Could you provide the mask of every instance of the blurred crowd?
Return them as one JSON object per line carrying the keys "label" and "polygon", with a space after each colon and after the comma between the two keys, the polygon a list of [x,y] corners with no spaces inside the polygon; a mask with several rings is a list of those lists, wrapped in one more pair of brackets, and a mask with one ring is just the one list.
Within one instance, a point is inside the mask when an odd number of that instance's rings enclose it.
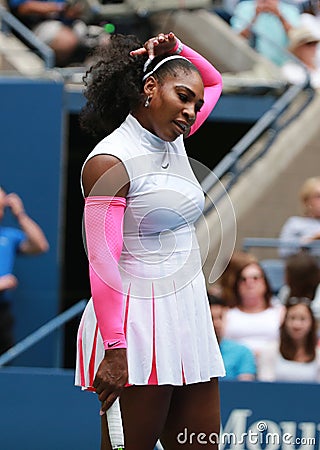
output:
{"label": "blurred crowd", "polygon": [[[289,84],[309,84],[316,89],[320,87],[320,49],[319,45],[320,35],[320,24],[319,0],[225,0],[219,1],[213,0],[209,12],[219,18],[230,26],[230,32],[246,41],[248,45],[272,64],[283,80]],[[25,25],[32,30],[36,37],[54,50],[57,66],[63,67],[73,65],[90,65],[92,49],[98,45],[107,45],[110,33],[124,31],[118,27],[108,27],[109,18],[95,14],[90,3],[83,0],[7,0],[9,10]],[[102,1],[101,5],[116,3],[124,3],[120,1]]]}
{"label": "blurred crowd", "polygon": [[290,84],[303,84],[308,83],[315,89],[320,88],[320,49],[319,45],[320,35],[320,22],[319,1],[289,0],[224,0],[221,7],[214,10],[218,15],[229,24],[232,30],[247,41],[250,46],[280,69],[280,75]]}
{"label": "blurred crowd", "polygon": [[320,382],[320,247],[309,245],[320,240],[320,177],[310,177],[302,184],[299,195],[302,207],[301,216],[288,217],[279,233],[279,257],[283,263],[283,284],[275,290],[270,275],[263,267],[262,262],[252,252],[235,251],[231,257],[226,269],[217,282],[209,288],[209,302],[213,320],[226,364],[227,379],[296,382]]}

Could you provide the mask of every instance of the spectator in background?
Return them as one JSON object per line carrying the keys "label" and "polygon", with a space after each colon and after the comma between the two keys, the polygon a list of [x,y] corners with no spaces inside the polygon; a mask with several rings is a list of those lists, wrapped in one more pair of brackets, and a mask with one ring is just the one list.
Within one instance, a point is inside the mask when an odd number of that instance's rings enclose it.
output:
{"label": "spectator in background", "polygon": [[225,301],[227,306],[232,307],[236,305],[237,301],[234,288],[237,275],[240,270],[250,263],[257,262],[258,264],[258,260],[255,255],[241,251],[235,251],[232,255],[227,265],[225,270],[221,276],[219,280],[219,284],[220,290],[219,295]]}
{"label": "spectator in background", "polygon": [[282,303],[286,304],[287,300],[292,297],[307,298],[311,301],[310,306],[317,320],[320,320],[320,290],[319,286],[320,280],[320,270],[318,260],[312,255],[304,251],[302,251],[297,254],[291,255],[287,258],[285,268],[285,284],[281,289],[279,293],[279,297]]}
{"label": "spectator in background", "polygon": [[[306,7],[301,16],[301,26],[307,27],[310,31],[320,39],[320,0],[310,0],[306,3]],[[320,47],[318,44],[317,49],[317,56],[316,54],[317,65],[320,65]]]}
{"label": "spectator in background", "polygon": [[304,382],[320,382],[320,348],[318,345],[316,322],[310,306],[310,300],[302,297],[290,297],[287,302],[286,311],[283,322],[280,328],[280,335],[279,339],[269,343],[260,353],[258,361],[258,380],[263,381]]}
{"label": "spectator in background", "polygon": [[[300,199],[302,207],[302,215],[289,217],[285,222],[280,232],[279,237],[284,243],[279,249],[279,255],[284,258],[285,258],[292,254],[299,252],[304,245],[320,239],[320,176],[315,176],[305,180],[300,190]],[[312,254],[320,256],[319,249],[310,250]],[[285,241],[295,245],[285,245]]]}
{"label": "spectator in background", "polygon": [[236,379],[242,381],[251,381],[255,379],[256,373],[256,366],[254,354],[252,352],[249,348],[234,341],[224,338],[225,323],[225,319],[228,308],[225,302],[221,298],[208,294],[210,308],[215,330],[220,348],[226,371],[226,379]]}
{"label": "spectator in background", "polygon": [[308,0],[303,4],[305,5],[301,13],[301,26],[306,27],[316,35],[319,39],[320,37],[320,0]]}
{"label": "spectator in background", "polygon": [[299,26],[300,22],[300,13],[299,8],[295,5],[286,3],[280,0],[248,0],[240,1],[235,7],[234,12],[230,20],[231,27],[239,34],[248,40],[251,46],[258,52],[278,66],[282,66],[287,58],[288,33],[291,28]]}
{"label": "spectator in background", "polygon": [[[11,11],[22,23],[32,30],[35,35],[43,42],[54,50],[56,59],[56,65],[62,67],[75,62],[83,62],[90,51],[93,44],[91,41],[88,47],[89,40],[87,39],[88,27],[81,19],[83,12],[83,3],[76,1],[57,0],[53,1],[41,0],[7,0]],[[107,36],[100,27],[95,27],[97,34],[96,44],[100,41],[100,37]]]}
{"label": "spectator in background", "polygon": [[212,8],[212,12],[216,14],[226,22],[230,25],[230,21],[234,11],[234,9],[239,0],[222,0],[222,1],[217,7],[216,2],[212,2],[214,3],[214,7]]}
{"label": "spectator in background", "polygon": [[289,31],[289,40],[290,40],[288,49],[297,60],[294,60],[285,62],[281,69],[283,78],[292,84],[305,85],[309,77],[310,86],[316,89],[320,89],[320,66],[317,61],[317,50],[319,43],[319,38],[312,31],[305,27],[298,27]]}
{"label": "spectator in background", "polygon": [[1,186],[0,188],[0,223],[3,218],[5,213],[5,207],[9,208],[19,224],[19,228],[7,227],[0,225],[0,354],[9,349],[14,343],[13,329],[14,321],[13,315],[11,309],[11,303],[12,299],[11,295],[12,291],[18,284],[17,278],[13,274],[13,269],[16,255],[20,253],[23,254],[38,254],[46,252],[49,247],[46,237],[40,227],[29,217],[25,211],[23,203],[20,197],[14,193],[7,194]]}
{"label": "spectator in background", "polygon": [[273,297],[269,283],[263,270],[259,263],[254,262],[246,265],[237,271],[234,286],[234,293],[236,300],[236,306],[228,310],[226,317],[225,338],[234,340],[250,348],[254,353],[256,357],[264,347],[268,341],[273,340],[278,338],[279,328],[281,321],[284,307],[279,303],[272,304],[272,297]]}

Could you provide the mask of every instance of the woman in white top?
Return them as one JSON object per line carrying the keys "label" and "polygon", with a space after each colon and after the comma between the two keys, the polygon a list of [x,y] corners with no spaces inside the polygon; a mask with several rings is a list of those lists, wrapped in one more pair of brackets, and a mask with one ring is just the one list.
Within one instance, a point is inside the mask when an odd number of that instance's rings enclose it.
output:
{"label": "woman in white top", "polygon": [[287,302],[285,318],[280,328],[280,339],[271,343],[261,352],[258,362],[258,380],[263,381],[307,382],[320,382],[320,348],[318,344],[316,325],[316,321],[310,307],[310,300],[303,297],[291,297]]}
{"label": "woman in white top", "polygon": [[120,403],[126,449],[151,450],[159,439],[165,448],[176,448],[178,434],[184,429],[205,433],[220,432],[220,419],[218,377],[225,375],[225,369],[213,326],[194,223],[200,217],[204,204],[204,194],[190,164],[183,139],[192,134],[206,119],[219,99],[222,89],[222,75],[202,56],[178,40],[173,33],[160,33],[143,44],[134,36],[117,34],[111,36],[107,46],[99,48],[93,57],[98,59],[87,73],[85,95],[87,102],[81,114],[81,124],[88,131],[102,138],[85,160],[81,174],[81,185],[84,197],[84,232],[92,297],[85,308],[78,330],[75,384],[96,393],[101,404],[101,449],[109,450],[114,420],[108,420],[115,406]]}
{"label": "woman in white top", "polygon": [[236,305],[227,312],[226,321],[225,337],[236,341],[247,346],[257,355],[270,340],[277,339],[284,306],[271,301],[273,300],[270,286],[262,267],[257,263],[250,263],[239,270],[236,276],[234,287]]}

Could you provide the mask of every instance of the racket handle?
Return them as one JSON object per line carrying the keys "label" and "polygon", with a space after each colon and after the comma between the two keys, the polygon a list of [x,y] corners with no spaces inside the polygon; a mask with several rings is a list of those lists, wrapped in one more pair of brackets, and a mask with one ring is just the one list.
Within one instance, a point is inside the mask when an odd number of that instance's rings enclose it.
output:
{"label": "racket handle", "polygon": [[112,450],[124,450],[124,437],[121,414],[119,398],[117,398],[110,408],[106,412],[107,422],[108,424],[109,434]]}

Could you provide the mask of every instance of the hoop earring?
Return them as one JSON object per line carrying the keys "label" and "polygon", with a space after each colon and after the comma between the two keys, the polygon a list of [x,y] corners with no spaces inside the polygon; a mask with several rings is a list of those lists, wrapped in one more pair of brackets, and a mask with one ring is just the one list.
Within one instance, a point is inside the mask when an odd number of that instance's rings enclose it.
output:
{"label": "hoop earring", "polygon": [[144,107],[148,108],[150,104],[150,97],[148,96],[145,101],[144,106]]}

